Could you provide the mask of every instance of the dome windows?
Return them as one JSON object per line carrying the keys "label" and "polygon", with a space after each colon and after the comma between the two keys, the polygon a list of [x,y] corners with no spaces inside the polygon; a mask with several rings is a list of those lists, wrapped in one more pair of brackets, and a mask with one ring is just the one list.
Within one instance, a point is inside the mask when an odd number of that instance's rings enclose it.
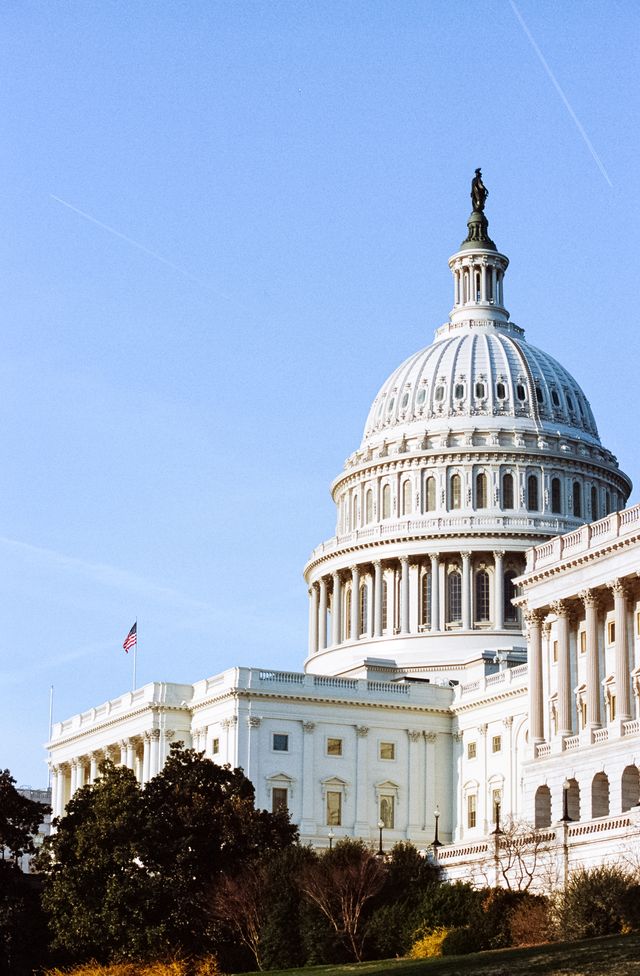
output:
{"label": "dome windows", "polygon": [[572,489],[573,507],[573,513],[576,518],[582,518],[582,489],[579,481],[574,481]]}
{"label": "dome windows", "polygon": [[540,405],[544,403],[544,396],[541,388],[537,383],[535,388],[537,401]]}
{"label": "dome windows", "polygon": [[402,489],[402,515],[410,515],[412,506],[411,503],[411,483],[408,479],[403,482]]}
{"label": "dome windows", "polygon": [[529,511],[537,511],[540,509],[539,486],[539,480],[537,474],[530,474],[527,479],[527,507]]}
{"label": "dome windows", "polygon": [[558,393],[556,389],[553,389],[551,392],[552,402],[555,407],[558,408],[560,407],[560,401]]}
{"label": "dome windows", "polygon": [[423,404],[426,396],[426,387],[421,387],[417,394],[417,403],[420,407]]}
{"label": "dome windows", "polygon": [[435,390],[435,400],[437,403],[441,403],[444,401],[445,393],[445,388],[443,384],[439,384]]}
{"label": "dome windows", "polygon": [[391,397],[388,404],[387,411],[387,415],[390,416],[394,408],[395,404],[395,397]]}
{"label": "dome windows", "polygon": [[481,570],[476,573],[475,580],[475,611],[476,621],[481,622],[488,622],[490,619],[490,584],[489,575],[486,570]]}
{"label": "dome windows", "polygon": [[562,514],[561,482],[558,477],[554,477],[551,482],[551,508],[553,514]]}
{"label": "dome windows", "polygon": [[409,392],[405,392],[402,398],[401,404],[401,408],[404,409],[407,407],[409,400]]}
{"label": "dome windows", "polygon": [[463,400],[465,393],[465,389],[464,384],[460,383],[456,383],[454,390],[454,398],[457,400]]}
{"label": "dome windows", "polygon": [[485,383],[481,381],[477,381],[475,385],[475,394],[476,398],[480,399],[484,399],[486,395],[486,390]]}
{"label": "dome windows", "polygon": [[429,512],[434,511],[436,507],[436,482],[434,476],[429,476],[426,481],[425,492],[425,509]]}
{"label": "dome windows", "polygon": [[514,510],[514,482],[513,475],[509,472],[504,474],[502,481],[502,507],[506,510]]}
{"label": "dome windows", "polygon": [[365,518],[367,524],[371,523],[373,519],[373,494],[370,489],[366,491],[365,502]]}
{"label": "dome windows", "polygon": [[391,512],[391,490],[389,484],[384,484],[382,492],[382,519],[389,519]]}
{"label": "dome windows", "polygon": [[453,510],[461,508],[462,500],[462,484],[460,474],[452,474],[450,481],[450,508]]}
{"label": "dome windows", "polygon": [[457,570],[448,574],[447,585],[448,622],[452,624],[460,624],[462,619],[461,580],[461,574]]}
{"label": "dome windows", "polygon": [[591,516],[592,520],[597,520],[599,517],[598,494],[597,487],[594,485],[592,485],[591,490]]}
{"label": "dome windows", "polygon": [[507,395],[506,390],[505,384],[502,382],[498,382],[496,385],[496,396],[498,400],[505,400]]}
{"label": "dome windows", "polygon": [[482,472],[476,475],[476,508],[481,509],[485,509],[487,506],[487,477],[485,473]]}
{"label": "dome windows", "polygon": [[520,402],[525,402],[527,397],[526,394],[526,389],[522,382],[516,385],[516,396]]}

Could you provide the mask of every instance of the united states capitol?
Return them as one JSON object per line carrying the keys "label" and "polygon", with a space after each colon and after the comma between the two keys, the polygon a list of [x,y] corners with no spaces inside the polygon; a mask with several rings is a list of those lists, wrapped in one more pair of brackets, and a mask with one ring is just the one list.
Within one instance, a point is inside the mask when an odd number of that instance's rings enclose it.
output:
{"label": "united states capitol", "polygon": [[402,839],[434,852],[450,877],[475,875],[502,826],[515,820],[544,831],[549,845],[562,852],[565,868],[633,855],[640,818],[640,506],[625,509],[632,485],[600,437],[587,397],[568,370],[528,341],[505,307],[508,259],[491,240],[485,209],[487,192],[478,169],[473,181],[466,237],[448,262],[453,281],[453,308],[431,343],[401,364],[383,384],[367,415],[362,440],[330,487],[337,511],[335,535],[316,546],[304,569],[309,602],[308,655],[300,672],[235,667],[191,684],[153,682],[56,724],[49,745],[54,815],[62,815],[73,792],[96,777],[104,756],[131,767],[142,784],[161,770],[171,743],[181,741],[216,761],[242,767],[255,786],[257,806],[288,809],[304,843],[325,847],[335,838],[353,835],[388,847]]}

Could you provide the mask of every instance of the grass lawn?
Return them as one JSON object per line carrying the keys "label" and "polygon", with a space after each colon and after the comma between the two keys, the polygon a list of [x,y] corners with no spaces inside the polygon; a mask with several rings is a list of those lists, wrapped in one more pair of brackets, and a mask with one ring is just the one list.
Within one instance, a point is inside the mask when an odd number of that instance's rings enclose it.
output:
{"label": "grass lawn", "polygon": [[[497,950],[462,956],[419,961],[409,960],[391,960],[334,966],[323,966],[281,971],[269,971],[269,976],[369,976],[386,976],[391,973],[400,976],[640,976],[640,935],[608,937],[573,943],[563,943],[520,949]],[[259,976],[259,974],[244,974],[244,976]]]}

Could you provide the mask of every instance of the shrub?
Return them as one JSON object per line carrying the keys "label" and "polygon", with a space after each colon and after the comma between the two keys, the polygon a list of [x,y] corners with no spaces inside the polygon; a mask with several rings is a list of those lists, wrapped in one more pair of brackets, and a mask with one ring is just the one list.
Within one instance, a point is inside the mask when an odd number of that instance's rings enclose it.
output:
{"label": "shrub", "polygon": [[620,867],[603,865],[592,869],[581,869],[570,875],[564,890],[558,894],[554,907],[554,922],[559,935],[568,940],[589,938],[628,931],[638,925],[638,910],[635,906],[638,894],[638,887],[631,876]]}
{"label": "shrub", "polygon": [[415,941],[411,947],[409,954],[410,958],[417,959],[421,959],[441,956],[444,942],[451,930],[444,927],[438,927],[431,932],[426,934]]}
{"label": "shrub", "polygon": [[508,920],[510,931],[510,945],[515,946],[526,946],[544,943],[550,940],[550,928],[549,901],[543,896],[538,896],[527,893],[509,913]]}
{"label": "shrub", "polygon": [[442,956],[463,955],[479,951],[485,947],[480,930],[478,925],[457,926],[448,931],[442,943]]}
{"label": "shrub", "polygon": [[415,934],[420,918],[416,911],[416,905],[409,900],[405,899],[390,904],[386,904],[376,909],[367,926],[366,934],[367,956],[371,958],[378,958],[385,959],[404,955],[408,953],[415,939]]}
{"label": "shrub", "polygon": [[417,937],[440,926],[455,927],[463,927],[480,916],[482,903],[486,892],[473,888],[470,884],[463,882],[435,884],[426,890],[416,908],[416,916],[422,932],[416,933]]}

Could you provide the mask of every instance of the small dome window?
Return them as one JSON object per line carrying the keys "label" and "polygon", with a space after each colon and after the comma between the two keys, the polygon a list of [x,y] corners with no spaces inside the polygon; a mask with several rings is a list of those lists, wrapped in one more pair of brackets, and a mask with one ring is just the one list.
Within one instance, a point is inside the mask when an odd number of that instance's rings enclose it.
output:
{"label": "small dome window", "polygon": [[570,411],[573,412],[574,410],[574,404],[573,400],[571,396],[567,394],[566,397],[567,405]]}
{"label": "small dome window", "polygon": [[402,398],[401,407],[404,408],[407,406],[409,399],[409,393],[406,391]]}
{"label": "small dome window", "polygon": [[544,396],[542,391],[539,385],[536,384],[536,396],[538,403],[542,404],[544,401]]}
{"label": "small dome window", "polygon": [[464,384],[458,383],[455,387],[454,395],[456,399],[460,400],[464,398]]}
{"label": "small dome window", "polygon": [[553,405],[556,407],[560,407],[560,402],[557,390],[553,389],[551,394],[552,398]]}
{"label": "small dome window", "polygon": [[444,399],[445,389],[443,385],[437,385],[435,392],[435,398],[436,402],[442,402]]}
{"label": "small dome window", "polygon": [[516,394],[518,399],[523,403],[526,399],[526,390],[523,384],[519,383],[516,387]]}
{"label": "small dome window", "polygon": [[424,402],[426,394],[426,390],[423,386],[418,392],[417,397],[417,401],[418,405],[422,405]]}
{"label": "small dome window", "polygon": [[390,414],[392,413],[395,403],[395,397],[392,397],[389,402],[387,410],[387,413]]}
{"label": "small dome window", "polygon": [[505,384],[499,381],[496,385],[496,395],[498,399],[502,400],[506,399],[506,391]]}
{"label": "small dome window", "polygon": [[476,397],[481,399],[485,397],[486,393],[485,392],[485,386],[484,382],[476,382],[475,387],[475,393]]}

